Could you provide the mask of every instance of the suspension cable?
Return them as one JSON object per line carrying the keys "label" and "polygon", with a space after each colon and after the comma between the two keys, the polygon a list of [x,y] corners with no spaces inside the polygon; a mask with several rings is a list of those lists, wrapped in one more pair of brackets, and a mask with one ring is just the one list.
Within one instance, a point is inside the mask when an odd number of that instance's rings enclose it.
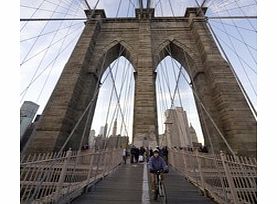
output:
{"label": "suspension cable", "polygon": [[[107,134],[108,136],[111,130],[115,120],[118,121],[119,107],[120,103],[118,103],[115,108],[111,121],[111,125],[109,126],[109,130],[108,130]],[[121,98],[123,85],[125,84],[126,80],[122,80],[122,84],[121,84],[119,96],[119,101]],[[122,75],[121,79],[126,79],[127,70],[126,69],[126,74],[124,73],[126,68],[126,66],[124,66],[124,68],[122,72],[123,77]],[[114,89],[116,88],[114,87],[113,87]],[[124,122],[120,123],[123,124],[123,123]],[[127,134],[128,136],[128,133]]]}
{"label": "suspension cable", "polygon": [[[210,25],[209,21],[206,21],[208,32],[209,30],[217,43],[225,58],[226,59],[229,66],[231,70],[235,77],[236,81],[237,81],[240,88],[242,92],[245,97],[248,104],[249,104],[250,108],[252,111],[255,118],[257,117],[257,113],[255,108],[252,103],[252,102],[249,97],[244,88],[237,74],[236,73],[232,64],[218,39],[218,37],[213,30],[212,26]],[[197,0],[195,0],[196,3],[200,9],[201,12],[204,17],[204,13]]]}
{"label": "suspension cable", "polygon": [[[38,7],[37,8],[31,15],[29,18],[30,20],[32,18],[41,7],[43,4],[45,0],[42,0]],[[24,29],[28,22],[24,23],[20,30],[20,32]]]}
{"label": "suspension cable", "polygon": [[[107,124],[109,115],[112,102],[113,98],[113,95],[115,87],[113,86],[111,90],[109,101],[108,106],[108,110],[106,116],[105,124]],[[115,79],[117,78],[117,74],[119,61],[119,56],[118,56],[115,63],[113,64],[116,65],[116,70]],[[104,133],[104,137],[107,138],[107,133],[108,132]],[[112,73],[112,72],[107,72],[109,73],[109,77]],[[121,52],[122,51],[118,52],[121,53]]]}
{"label": "suspension cable", "polygon": [[[31,47],[28,51],[24,58],[23,59],[21,63],[21,65],[25,63],[25,61],[34,47],[37,42],[39,38],[40,37],[37,37]],[[41,35],[47,26],[49,22],[49,21],[45,23],[43,27],[39,34],[40,35]],[[53,12],[52,13],[50,18],[52,18],[54,15],[56,11],[59,7],[60,6],[56,6]],[[60,2],[59,5],[61,2],[60,0]]]}
{"label": "suspension cable", "polygon": [[[238,28],[237,27],[235,22],[232,18],[232,22],[236,29],[236,30],[238,33],[241,39],[246,46],[249,53],[252,59],[255,63],[256,65],[257,63],[257,62],[249,48],[250,48],[250,47],[256,51],[256,49],[254,48],[251,47],[253,46],[249,46],[246,42],[245,39]],[[230,14],[230,12],[231,11],[227,10],[228,14]],[[224,29],[225,27],[223,23]],[[222,20],[219,21],[222,22]]]}
{"label": "suspension cable", "polygon": [[[197,100],[198,100],[200,104],[203,108],[205,111],[207,115],[211,121],[213,125],[223,140],[227,147],[234,156],[235,154],[231,147],[225,138],[221,131],[218,127],[209,113],[206,109],[204,105],[201,101],[194,89],[193,90],[191,86],[190,85],[191,89],[195,95]],[[167,50],[171,57],[172,57],[172,53],[166,48],[168,47],[164,48],[167,49]],[[187,58],[186,54],[184,52],[185,61],[188,61]],[[189,84],[191,83],[184,77],[185,81]],[[175,60],[174,62],[176,63]]]}
{"label": "suspension cable", "polygon": [[[127,122],[129,121],[128,118],[129,120],[128,115],[129,111],[128,98],[128,97],[130,94],[131,85],[132,81],[132,73],[130,70],[129,73],[130,76],[125,76],[123,79],[127,78],[126,82],[127,86],[126,84],[125,89],[124,91],[125,95],[123,99],[123,107],[126,107],[123,111],[124,114]],[[126,74],[128,73],[127,71],[131,69],[130,66],[130,61],[128,61],[128,65],[126,70]],[[122,135],[123,125],[123,123],[121,123],[120,128],[120,135]],[[129,123],[127,123],[128,128],[129,130]]]}
{"label": "suspension cable", "polygon": [[[124,127],[128,137],[128,132],[126,128],[126,125],[124,120],[124,116],[120,105],[120,101],[118,93],[116,88],[115,81],[115,80],[112,73],[111,73],[111,77],[112,79],[113,85],[115,88],[115,93],[119,107],[120,114],[121,114],[123,122],[122,120],[123,124],[124,122]],[[111,72],[111,69],[109,65],[109,71]]]}
{"label": "suspension cable", "polygon": [[[43,85],[41,90],[37,98],[36,102],[38,103],[39,100],[46,85],[48,81],[54,66],[56,62],[56,59],[52,64],[52,65],[46,78]],[[64,38],[59,48],[58,54],[60,52],[63,46],[66,39],[67,38]],[[70,29],[69,27],[66,34],[68,34],[70,30]],[[61,22],[59,27],[61,27],[63,23]],[[57,33],[58,32],[56,32],[53,38],[54,39]],[[73,23],[73,21],[72,21],[70,25],[74,24]],[[75,14],[77,11],[76,9]]]}
{"label": "suspension cable", "polygon": [[32,59],[48,49],[64,39],[66,37],[69,35],[70,35],[76,32],[77,31],[79,31],[79,28],[83,27],[81,26],[79,27],[75,30],[74,30],[70,33],[66,35],[54,42],[50,45],[49,45],[45,48],[41,50],[27,59],[24,63],[21,64],[21,66]]}
{"label": "suspension cable", "polygon": [[[244,72],[251,87],[256,96],[257,96],[257,94],[253,84],[248,75],[245,69],[244,63],[243,65],[241,58],[240,60],[240,58],[236,49],[234,45],[232,40],[229,35],[227,35],[228,39],[231,44],[231,45],[234,50],[236,54],[236,56],[238,59],[240,64],[243,69]],[[223,27],[226,33],[228,32],[226,30],[223,24]]]}
{"label": "suspension cable", "polygon": [[216,21],[219,19],[217,19],[207,18],[214,23],[222,24],[233,27],[236,27],[240,29],[248,31],[257,33],[257,31],[250,29],[239,26],[235,25],[237,26],[235,26],[231,24],[229,24],[225,22],[224,23],[222,22],[223,23]]}
{"label": "suspension cable", "polygon": [[[66,14],[66,13],[58,11],[54,11],[46,9],[39,8],[38,10],[40,11],[44,11],[56,14]],[[28,6],[26,5],[22,5],[21,3],[20,7],[32,9],[38,9],[35,7]],[[77,16],[79,15],[67,13],[67,15],[73,16]]]}
{"label": "suspension cable", "polygon": [[[244,58],[239,55],[236,51],[235,49],[234,51],[234,47],[232,47],[227,43],[220,37],[217,38],[219,39],[228,47],[231,52],[232,50],[232,53],[234,53],[236,57],[244,63],[249,69],[250,70],[254,73],[257,74],[256,70],[253,69],[244,59]],[[212,26],[219,30],[222,31],[216,26]],[[223,32],[227,35],[228,35],[225,31]]]}
{"label": "suspension cable", "polygon": [[60,53],[58,53],[56,57],[52,60],[50,62],[32,81],[31,80],[25,89],[23,89],[23,90],[20,94],[21,97],[23,94],[23,98],[22,96],[21,101],[23,100],[25,94],[27,94],[24,92],[28,91],[28,90],[33,83],[43,74],[56,59],[63,53],[66,49],[67,48],[71,45],[78,36],[78,34],[76,37],[72,39]]}
{"label": "suspension cable", "polygon": [[40,36],[39,35],[24,39],[20,41],[20,43],[25,42],[29,40],[31,40],[37,37],[39,37],[44,36],[55,32],[60,31],[65,29],[70,28],[76,25],[83,24],[83,22],[78,22],[78,23],[64,27],[60,29],[58,29],[51,31],[45,33],[40,35]]}

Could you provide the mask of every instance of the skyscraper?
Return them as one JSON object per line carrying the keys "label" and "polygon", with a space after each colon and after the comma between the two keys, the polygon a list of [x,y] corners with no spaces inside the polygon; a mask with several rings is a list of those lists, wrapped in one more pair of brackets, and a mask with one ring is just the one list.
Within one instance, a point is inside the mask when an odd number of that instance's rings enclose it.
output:
{"label": "skyscraper", "polygon": [[94,144],[95,146],[95,130],[90,130],[89,139],[88,138],[89,147],[90,149],[93,148]]}
{"label": "skyscraper", "polygon": [[166,120],[165,125],[166,123],[166,144],[170,147],[175,147],[173,146],[180,147],[192,147],[192,143],[193,141],[197,141],[197,137],[195,131],[191,125],[190,129],[188,122],[186,111],[184,111],[182,107],[177,107],[174,109],[169,109],[165,112]]}
{"label": "skyscraper", "polygon": [[117,119],[115,119],[113,129],[112,136],[115,137],[116,136],[117,128]]}
{"label": "skyscraper", "polygon": [[24,102],[21,107],[20,112],[20,137],[21,139],[27,129],[31,124],[33,119],[34,118],[39,107],[39,105],[33,102],[29,101],[24,101]]}

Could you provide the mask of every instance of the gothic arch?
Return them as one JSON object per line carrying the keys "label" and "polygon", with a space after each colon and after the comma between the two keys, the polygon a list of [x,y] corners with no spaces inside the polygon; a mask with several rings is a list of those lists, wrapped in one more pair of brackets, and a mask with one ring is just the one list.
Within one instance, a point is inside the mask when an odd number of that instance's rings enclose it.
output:
{"label": "gothic arch", "polygon": [[95,73],[98,73],[96,74],[101,75],[100,70],[103,69],[102,71],[102,75],[103,74],[110,64],[118,58],[122,56],[126,58],[132,65],[135,70],[136,70],[136,66],[135,66],[137,58],[134,51],[133,52],[133,48],[126,43],[126,41],[122,40],[114,40],[106,46],[105,46],[103,50],[101,50],[100,56],[96,63],[94,62],[91,63],[96,64]]}
{"label": "gothic arch", "polygon": [[201,67],[196,65],[195,59],[196,57],[193,50],[187,46],[183,44],[177,40],[173,38],[171,39],[167,39],[162,43],[160,44],[156,54],[155,67],[155,69],[162,60],[166,57],[170,55],[183,66],[190,77],[192,81],[196,76],[200,74],[200,73],[205,74],[205,73]]}

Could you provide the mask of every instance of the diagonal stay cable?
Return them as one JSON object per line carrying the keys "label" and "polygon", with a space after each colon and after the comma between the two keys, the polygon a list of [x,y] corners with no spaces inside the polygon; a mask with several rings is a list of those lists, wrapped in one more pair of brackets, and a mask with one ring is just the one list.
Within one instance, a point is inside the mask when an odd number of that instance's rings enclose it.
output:
{"label": "diagonal stay cable", "polygon": [[220,41],[224,43],[229,49],[229,50],[233,52],[237,57],[238,58],[242,61],[243,61],[243,62],[250,70],[256,74],[257,74],[257,71],[250,66],[244,59],[245,58],[243,58],[239,55],[238,54],[231,46],[220,37],[218,35],[218,39],[220,39]]}
{"label": "diagonal stay cable", "polygon": [[[231,62],[221,44],[219,40],[217,35],[215,33],[209,21],[206,21],[207,27],[207,31],[211,33],[215,41],[218,45],[225,58],[226,59],[229,66],[231,70],[234,75],[237,82],[248,104],[256,120],[257,114],[256,110],[252,102],[244,88],[236,72],[235,71],[233,66]],[[195,0],[196,3],[198,7],[199,7],[202,14],[204,17],[204,13],[197,0]]]}
{"label": "diagonal stay cable", "polygon": [[[212,4],[211,3],[209,7],[211,8],[214,7],[218,10],[219,10],[224,6],[222,5],[226,6],[229,6],[234,4],[236,2],[232,1],[227,2],[229,1],[228,0],[226,1],[227,0],[223,1],[221,0],[217,2],[215,1],[209,1],[213,3]],[[200,7],[199,3],[197,3],[197,7],[198,6]]]}
{"label": "diagonal stay cable", "polygon": [[[27,53],[23,59],[21,63],[21,65],[25,63],[25,61],[34,47],[37,42],[39,38],[40,37],[37,37],[31,47],[28,51]],[[46,28],[49,22],[48,20],[44,25],[39,34],[40,36]],[[60,6],[56,6],[50,17],[51,18],[53,17],[56,11],[59,7]],[[61,0],[59,2],[60,5],[61,1]]]}
{"label": "diagonal stay cable", "polygon": [[[157,82],[159,91],[158,93],[160,94],[158,94],[160,97],[160,108],[161,122],[162,124],[162,121],[164,121],[164,114],[163,114],[168,108],[166,104],[165,106],[166,100],[164,97],[164,91],[162,91],[162,88],[160,80],[160,76],[158,74],[157,78]],[[164,127],[163,124],[162,125],[161,123],[162,129]]]}
{"label": "diagonal stay cable", "polygon": [[[178,84],[177,88],[178,96],[180,105],[183,109],[183,107],[181,99],[179,86]],[[173,59],[171,56],[171,64],[173,68],[173,70],[175,81],[177,81],[177,78],[174,66]],[[169,49],[171,52],[171,48],[169,45]]]}
{"label": "diagonal stay cable", "polygon": [[83,22],[78,22],[78,23],[71,25],[58,29],[54,30],[44,33],[39,36],[39,35],[28,38],[21,40],[20,39],[20,43],[30,40],[35,39],[33,38],[44,36],[52,33],[66,29],[70,27],[72,27],[76,25],[83,24]]}
{"label": "diagonal stay cable", "polygon": [[[257,71],[253,68],[246,62],[244,58],[239,55],[234,47],[232,47],[227,43],[220,37],[218,37],[231,51],[235,54],[237,58],[243,62],[250,70],[256,74],[257,74]],[[235,39],[234,37],[221,29],[214,25],[212,26],[214,27],[222,32],[228,36],[229,36]],[[252,56],[254,62],[256,63],[256,59],[255,61],[254,56]],[[248,47],[247,44],[246,47]],[[243,44],[245,45],[244,42]]]}
{"label": "diagonal stay cable", "polygon": [[38,55],[48,49],[64,39],[66,37],[76,32],[77,31],[79,31],[79,27],[80,28],[84,26],[79,26],[78,28],[74,30],[70,33],[64,36],[56,41],[51,44],[53,45],[48,46],[45,48],[41,50],[27,59],[26,59],[24,63],[20,64],[21,66]]}
{"label": "diagonal stay cable", "polygon": [[[115,88],[116,87],[112,87],[109,100],[107,113],[106,115],[105,124],[109,123],[108,122],[109,115],[111,106],[113,100],[113,96],[115,95],[113,95]],[[116,64],[115,73],[116,71],[115,80],[117,77],[117,73],[119,61],[119,56],[116,60],[116,62],[112,65],[115,66]],[[107,72],[109,73],[109,77],[112,73],[112,72]],[[104,135],[105,139],[107,136],[108,135]],[[104,133],[107,134],[107,133],[108,132]]]}
{"label": "diagonal stay cable", "polygon": [[[233,150],[226,139],[225,138],[223,134],[214,121],[210,114],[207,110],[204,105],[200,99],[198,95],[192,87],[190,86],[192,91],[193,91],[194,95],[195,93],[196,98],[202,107],[205,111],[208,117],[219,134],[222,139],[226,145],[227,147],[234,156],[235,154]],[[187,83],[190,85],[190,83],[183,74],[182,75]],[[172,58],[172,53],[166,48],[170,55]],[[178,67],[178,65],[176,61],[174,61],[177,67]],[[186,56],[184,52],[185,59],[186,58],[188,58]],[[187,61],[189,60],[186,59],[184,60]],[[179,68],[182,69],[182,66]],[[198,3],[197,0],[196,2]]]}
{"label": "diagonal stay cable", "polygon": [[[256,110],[251,101],[242,84],[231,62],[228,57],[228,56],[222,46],[220,41],[219,36],[216,35],[212,27],[208,21],[207,24],[207,25],[213,36],[219,46],[220,50],[221,50],[225,58],[226,59],[229,66],[236,79],[241,90],[246,99],[247,103],[249,104],[250,108],[252,111],[255,118],[257,117],[257,113]],[[230,46],[227,43],[225,44],[228,46]],[[224,41],[221,42],[225,43]]]}
{"label": "diagonal stay cable", "polygon": [[[238,33],[241,39],[247,48],[248,51],[252,59],[255,63],[256,65],[257,63],[257,62],[255,58],[249,48],[250,48],[246,42],[244,37],[241,33],[239,29],[237,28],[236,23],[234,20],[235,19],[231,19],[234,26],[235,26],[236,30]],[[228,9],[227,11],[230,16],[230,12]],[[219,21],[222,22],[222,21],[223,20]],[[255,48],[254,50],[256,50]]]}
{"label": "diagonal stay cable", "polygon": [[[126,126],[126,124],[124,120],[124,117],[122,109],[120,105],[120,101],[118,93],[116,88],[115,81],[113,74],[111,73],[111,76],[114,88],[115,88],[115,93],[117,100],[118,106],[119,104],[119,109],[122,119],[122,121],[124,125],[125,130],[127,134],[128,137],[128,132]],[[109,71],[111,72],[111,69],[109,65]],[[123,46],[124,50],[125,50],[125,49]]]}
{"label": "diagonal stay cable", "polygon": [[231,24],[229,24],[225,22],[223,23],[222,21],[222,23],[217,21],[220,19],[209,19],[209,21],[214,21],[212,23],[222,24],[233,27],[237,27],[237,28],[248,31],[257,33],[257,31],[255,30],[250,29],[239,26],[235,26]]}
{"label": "diagonal stay cable", "polygon": [[[227,36],[229,41],[232,47],[236,54],[236,56],[238,59],[240,64],[243,69],[244,72],[251,87],[256,96],[257,96],[257,94],[253,84],[248,75],[245,69],[245,67],[243,63],[242,62],[241,58],[240,58],[238,53],[236,49],[232,40],[228,34]],[[225,30],[227,32],[224,26],[223,24],[224,31]],[[219,38],[221,39],[220,36]]]}
{"label": "diagonal stay cable", "polygon": [[[36,76],[36,75],[38,72],[45,58],[48,53],[49,49],[51,46],[58,32],[59,31],[55,32],[51,40],[50,44],[46,50],[43,54],[43,56],[40,61],[31,79],[32,82],[33,80]],[[27,90],[23,95],[21,101],[22,101],[27,93]],[[63,22],[60,22],[59,26],[58,27],[60,28],[62,26]],[[67,35],[65,35],[64,39],[63,37],[63,43],[65,39],[66,39]],[[68,29],[67,33],[68,33],[70,29]],[[55,57],[54,64],[56,59]],[[51,73],[51,72],[52,71],[48,72]],[[72,21],[71,24],[73,23]],[[39,96],[40,98],[40,93]]]}
{"label": "diagonal stay cable", "polygon": [[[126,83],[129,81],[125,80],[126,78],[129,79],[127,78],[128,70],[125,68],[127,68],[126,65],[127,64],[125,59],[122,73],[121,80],[122,81],[119,91],[119,97],[121,100],[121,96],[123,92],[123,88],[126,81]],[[118,114],[117,112],[116,119],[118,118]],[[124,110],[123,113],[125,112]],[[124,99],[123,100],[124,102]]]}
{"label": "diagonal stay cable", "polygon": [[[162,104],[161,93],[157,91],[157,105],[158,113],[157,115],[161,116],[159,117],[158,118],[158,127],[162,127],[162,131],[163,129],[163,124],[162,126],[163,116],[162,118],[163,109]],[[159,80],[158,77],[158,75],[156,79],[157,80],[157,84]]]}
{"label": "diagonal stay cable", "polygon": [[[64,12],[56,11],[54,11],[46,9],[39,8],[38,10],[40,11],[44,11],[56,14],[66,14]],[[20,7],[32,9],[38,9],[35,7],[28,6],[26,5],[22,5],[21,3]],[[67,15],[74,16],[79,16],[75,14],[70,14],[70,13]]]}
{"label": "diagonal stay cable", "polygon": [[[111,119],[111,123],[109,127],[109,131],[108,129],[107,134],[108,136],[110,132],[111,131],[113,122],[118,119],[119,109],[119,105],[118,102],[113,113],[113,115]],[[121,80],[122,78],[121,82],[122,81],[120,89],[119,97],[119,101],[120,101],[122,94],[123,86],[127,80],[122,80],[125,79],[126,79],[126,75],[128,72],[127,73],[126,67],[126,63],[122,72],[122,75]],[[116,75],[118,74],[116,73],[115,78],[116,81]],[[119,70],[117,69],[116,69],[116,72]],[[126,69],[126,73],[125,75],[124,71],[125,72]],[[124,111],[123,114],[124,116]],[[122,122],[121,124],[123,124]],[[127,134],[128,136],[128,133]]]}
{"label": "diagonal stay cable", "polygon": [[[113,94],[115,90],[115,88],[113,85],[110,96],[109,100],[108,109],[106,116],[105,123],[106,125],[107,123],[110,111],[112,101],[113,97]],[[120,46],[118,54],[116,61],[113,65],[116,65],[116,74],[115,78],[117,77],[117,73],[119,62],[119,57],[123,54],[124,50],[122,46]],[[118,8],[117,10],[121,9],[120,8],[121,2],[119,2]],[[112,73],[112,71],[107,72],[109,73],[110,76]],[[117,11],[116,16],[117,18],[118,13]],[[106,141],[105,143],[105,148],[106,146]],[[111,29],[114,30],[114,27]],[[104,135],[105,138],[107,135]],[[110,65],[108,68],[110,69]],[[107,134],[107,132],[105,133]]]}
{"label": "diagonal stay cable", "polygon": [[[49,79],[51,73],[56,62],[56,59],[52,64],[52,65],[46,79],[45,80],[41,90],[36,100],[36,102],[38,102],[46,85]],[[57,53],[59,53],[61,50],[63,46],[66,39],[67,38],[64,38],[61,44]],[[67,33],[65,34],[68,34],[70,30],[70,26],[67,30]],[[61,22],[59,27],[61,27],[63,23],[64,22]],[[72,20],[70,25],[72,26],[73,22]],[[55,37],[57,33],[58,32],[56,32],[54,37],[52,38],[56,38]],[[75,13],[77,13],[77,10],[75,10]]]}
{"label": "diagonal stay cable", "polygon": [[48,69],[53,62],[54,61],[70,46],[78,36],[77,34],[76,37],[71,40],[60,53],[58,53],[54,59],[48,63],[48,64],[35,78],[31,81],[30,82],[26,88],[20,93],[20,96],[22,96],[30,87],[44,72]]}
{"label": "diagonal stay cable", "polygon": [[165,63],[167,62],[163,61],[160,65],[161,65],[161,72],[164,79],[166,83],[165,83],[167,87],[169,93],[170,99],[171,100],[172,100],[172,96],[170,87],[168,75],[165,74],[164,67],[162,63],[166,64]]}
{"label": "diagonal stay cable", "polygon": [[[53,5],[56,5],[57,7],[58,4],[48,0],[44,0],[44,1],[49,3]],[[69,9],[64,6],[60,5],[60,8],[67,9]],[[75,10],[71,9],[68,10],[75,12]]]}
{"label": "diagonal stay cable", "polygon": [[[49,46],[47,50],[46,48],[46,50],[43,54],[43,56],[40,61],[35,71],[32,76],[30,81],[32,82],[33,80],[36,76],[41,66],[43,61],[44,61],[45,58],[48,53],[49,49]],[[22,101],[27,93],[27,91],[25,91],[21,99],[21,101]],[[56,36],[57,32],[56,32],[51,41],[50,44],[50,46]],[[56,58],[54,58],[54,62],[53,60],[51,64],[53,65],[56,60]],[[63,40],[62,44],[63,43],[66,37],[65,38],[64,36]]]}
{"label": "diagonal stay cable", "polygon": [[[44,0],[42,1],[41,2],[35,11],[33,12],[29,18],[30,19],[37,13],[45,1]],[[28,23],[28,21],[25,23],[24,23],[20,30],[20,32],[25,28]]]}
{"label": "diagonal stay cable", "polygon": [[[83,118],[92,105],[96,102],[96,98],[98,94],[100,87],[100,77],[98,77],[98,79],[96,83],[96,88],[93,95],[92,99],[91,99],[83,112],[76,123],[66,140],[63,145],[58,152],[57,157],[63,152],[65,147],[73,135]],[[32,199],[38,191],[42,185],[42,184],[47,177],[51,168],[55,165],[56,162],[55,157],[50,163],[47,171],[40,179],[40,181],[38,185],[36,185],[36,187],[32,196]],[[106,60],[107,52],[105,52],[104,57],[100,71],[100,75],[104,74],[103,73],[103,68]]]}
{"label": "diagonal stay cable", "polygon": [[[96,100],[95,100],[99,90],[100,86],[100,78],[99,76],[96,84],[96,88],[94,92],[94,94],[91,100],[88,104],[84,111],[79,118],[77,122],[70,133],[63,145],[60,149],[59,152],[60,153],[63,151],[66,145],[73,135],[73,134],[76,130],[80,123],[82,119],[90,107],[90,106],[94,104]],[[40,183],[36,186],[34,194],[32,197],[33,197],[41,186],[46,177],[48,176],[49,172],[48,170],[42,177],[40,180]],[[104,57],[104,58],[100,71],[100,75],[104,74],[103,73],[103,68],[106,60],[107,52],[105,52]],[[51,166],[52,168],[55,163],[56,163],[55,158],[54,158],[50,164],[50,168],[47,168],[50,170]],[[58,153],[57,155],[59,155]]]}
{"label": "diagonal stay cable", "polygon": [[[237,7],[227,8],[227,10],[223,9],[223,8],[220,10],[215,11],[214,14],[217,14],[224,13],[228,10],[228,11],[235,10],[239,9],[244,8],[255,6],[257,5],[255,4],[251,3],[253,4],[244,5],[239,8],[240,7]],[[226,7],[224,4],[222,7]]]}
{"label": "diagonal stay cable", "polygon": [[118,16],[121,6],[122,0],[119,0],[119,4],[116,12],[116,18]]}
{"label": "diagonal stay cable", "polygon": [[[245,13],[245,12],[238,3],[238,1],[236,0],[234,0],[236,4],[240,9],[241,13],[245,16],[247,16]],[[255,30],[256,30],[256,29],[248,18],[246,19],[250,26]]]}
{"label": "diagonal stay cable", "polygon": [[136,8],[135,4],[131,1],[133,0],[129,0],[129,3],[132,4],[133,7]]}
{"label": "diagonal stay cable", "polygon": [[255,51],[256,51],[258,50],[254,47],[250,45],[243,40],[241,40],[236,37],[225,30],[223,30],[217,26],[214,25],[213,27],[217,28],[218,30],[227,35],[228,35],[237,41],[243,44],[248,48],[250,48],[254,50]]}
{"label": "diagonal stay cable", "polygon": [[[123,106],[127,108],[124,109],[124,114],[127,122],[128,121],[129,121],[128,126],[128,128],[130,123],[129,118],[129,111],[130,107],[128,103],[128,102],[132,101],[127,97],[131,96],[130,93],[132,85],[133,74],[131,64],[129,60],[128,65],[126,71],[126,72],[129,71],[129,75],[131,76],[126,76],[128,81],[125,83],[128,84],[124,87],[126,87],[124,93],[125,91],[125,96],[123,100]],[[123,123],[121,122],[120,130],[120,134],[122,134],[123,127]]]}

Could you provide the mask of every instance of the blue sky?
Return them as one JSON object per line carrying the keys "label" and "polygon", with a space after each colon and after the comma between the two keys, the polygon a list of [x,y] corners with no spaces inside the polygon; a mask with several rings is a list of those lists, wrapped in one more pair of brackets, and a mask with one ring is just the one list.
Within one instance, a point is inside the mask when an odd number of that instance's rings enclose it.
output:
{"label": "blue sky", "polygon": [[[63,67],[71,53],[84,26],[83,21],[64,21],[62,22],[37,22],[21,23],[21,32],[20,37],[22,42],[20,43],[21,55],[20,64],[21,62],[21,103],[25,100],[31,100],[41,105],[38,114],[42,112],[62,71]],[[257,98],[255,93],[257,89],[256,61],[256,20],[247,20],[210,20],[211,25],[219,38],[224,49],[228,55],[252,102],[256,106],[257,102]],[[60,0],[49,0],[45,1],[29,0],[21,0],[21,18],[37,18],[70,17],[84,17],[83,9],[86,7],[83,1]],[[256,10],[255,0],[238,0],[236,1],[227,0],[223,1],[207,1],[208,10],[207,16],[253,15],[257,15]],[[120,16],[118,17],[134,16],[134,10],[135,0],[129,1],[122,0],[119,8],[120,1],[100,0],[97,8],[104,8],[108,17]],[[156,16],[172,16],[171,5],[175,16],[180,16],[184,15],[185,7],[197,5],[194,0],[178,0],[172,1],[170,5],[168,0],[162,0],[160,1],[155,1],[151,4],[156,5]],[[188,113],[189,120],[196,129],[199,136],[199,140],[203,142],[202,135],[191,92],[185,81],[180,81],[182,104]],[[104,126],[106,119],[106,114],[103,106],[98,106],[93,123],[92,127],[98,133],[100,126]],[[98,102],[100,105],[107,101],[104,96],[111,91],[111,79],[107,78],[106,84],[102,86]],[[162,119],[162,115],[159,111],[158,117],[160,134],[163,132]],[[123,58],[119,60],[119,75],[123,72],[123,68],[125,61]],[[127,127],[129,134],[132,128],[132,116],[130,113]],[[163,63],[172,68],[171,58],[166,58]],[[96,0],[89,0],[90,6],[94,7]],[[175,84],[171,82],[171,90],[174,89]],[[112,106],[114,111],[116,101],[114,96],[114,103]],[[132,103],[132,96],[130,98],[128,108]],[[176,97],[176,106],[178,106],[178,97]],[[41,6],[40,10],[32,9]],[[128,72],[132,72],[131,65]],[[120,85],[119,83],[116,88],[119,89]],[[157,100],[161,100],[160,94]],[[43,34],[38,38],[34,37]],[[173,77],[173,73],[169,76]],[[110,117],[107,121],[111,121]]]}

